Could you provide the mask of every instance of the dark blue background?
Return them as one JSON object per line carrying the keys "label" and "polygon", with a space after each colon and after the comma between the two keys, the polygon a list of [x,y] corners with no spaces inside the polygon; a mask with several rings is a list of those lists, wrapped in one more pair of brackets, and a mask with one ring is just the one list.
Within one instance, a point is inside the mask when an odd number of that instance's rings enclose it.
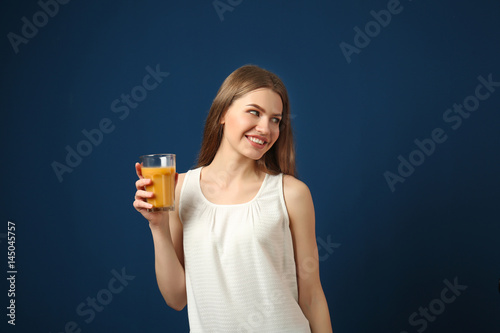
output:
{"label": "dark blue background", "polygon": [[[31,21],[40,8],[36,1],[3,1],[1,15],[1,96],[2,186],[0,218],[0,247],[3,276],[7,270],[7,221],[16,223],[16,327],[6,325],[7,285],[4,277],[1,290],[2,326],[13,332],[63,332],[67,322],[74,321],[83,332],[188,332],[187,312],[178,313],[166,306],[156,286],[152,238],[146,222],[132,207],[135,178],[134,164],[143,153],[176,152],[179,173],[194,167],[206,113],[223,79],[241,64],[254,63],[277,73],[287,85],[291,99],[299,176],[310,188],[315,202],[318,239],[335,244],[328,250],[320,246],[322,280],[335,332],[498,332],[500,328],[499,261],[500,214],[499,209],[500,87],[455,131],[441,118],[447,109],[473,95],[480,75],[500,82],[500,1],[457,1],[401,0],[402,11],[348,62],[341,51],[340,42],[354,44],[355,30],[373,20],[370,11],[386,9],[389,1],[242,1],[220,19],[211,1],[69,1],[16,53],[7,36],[9,32],[21,35],[23,15]],[[413,140],[429,138],[433,129],[442,127],[448,138],[402,183],[397,183],[392,193],[383,175],[387,171],[397,173],[399,155],[407,158],[416,147]],[[60,182],[51,166],[54,161],[65,163],[67,145],[75,149],[84,136],[81,131],[97,128],[103,118],[109,118],[115,128]],[[111,110],[111,102],[141,84],[147,68],[158,66],[169,74],[124,120]],[[427,326],[410,324],[409,316],[441,296],[445,280],[455,280],[468,287]],[[113,276],[112,270],[122,271],[134,278],[92,319],[75,311],[80,303],[106,289]]]}

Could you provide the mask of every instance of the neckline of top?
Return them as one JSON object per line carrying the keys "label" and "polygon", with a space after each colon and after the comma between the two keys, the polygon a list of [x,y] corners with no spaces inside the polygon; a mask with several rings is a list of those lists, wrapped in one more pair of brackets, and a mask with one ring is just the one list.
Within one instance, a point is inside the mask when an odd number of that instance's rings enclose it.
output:
{"label": "neckline of top", "polygon": [[213,206],[220,207],[236,207],[241,206],[248,205],[254,202],[260,195],[260,194],[263,190],[268,179],[269,174],[266,173],[265,176],[264,180],[263,180],[257,193],[251,200],[243,203],[235,204],[217,204],[212,202],[205,197],[201,188],[201,171],[203,167],[198,168],[197,182],[196,180],[197,186],[197,188],[199,193],[205,202]]}

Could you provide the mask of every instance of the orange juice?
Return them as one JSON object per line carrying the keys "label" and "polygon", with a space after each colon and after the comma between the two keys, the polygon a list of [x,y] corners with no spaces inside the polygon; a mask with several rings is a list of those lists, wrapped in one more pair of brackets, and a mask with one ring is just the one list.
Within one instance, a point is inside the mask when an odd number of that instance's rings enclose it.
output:
{"label": "orange juice", "polygon": [[174,210],[174,197],[175,175],[175,167],[171,166],[172,167],[142,167],[142,173],[143,177],[152,180],[152,185],[146,186],[146,191],[153,192],[155,196],[146,200],[153,205],[153,210]]}

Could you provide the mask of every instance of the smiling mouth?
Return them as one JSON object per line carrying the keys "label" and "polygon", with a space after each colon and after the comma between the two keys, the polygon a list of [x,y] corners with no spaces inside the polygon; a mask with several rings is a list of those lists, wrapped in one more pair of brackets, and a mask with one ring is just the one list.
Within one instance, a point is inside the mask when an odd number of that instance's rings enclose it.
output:
{"label": "smiling mouth", "polygon": [[251,136],[246,136],[248,140],[259,145],[263,145],[267,143],[267,141],[262,140],[258,138]]}

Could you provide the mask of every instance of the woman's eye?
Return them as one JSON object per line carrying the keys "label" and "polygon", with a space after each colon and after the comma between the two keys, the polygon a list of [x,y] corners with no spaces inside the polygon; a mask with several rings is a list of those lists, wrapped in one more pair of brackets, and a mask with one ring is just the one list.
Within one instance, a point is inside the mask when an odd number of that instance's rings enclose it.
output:
{"label": "woman's eye", "polygon": [[281,120],[280,118],[273,118],[272,121],[277,124],[279,124]]}
{"label": "woman's eye", "polygon": [[249,113],[250,113],[257,116],[259,115],[259,112],[254,110],[250,110]]}

